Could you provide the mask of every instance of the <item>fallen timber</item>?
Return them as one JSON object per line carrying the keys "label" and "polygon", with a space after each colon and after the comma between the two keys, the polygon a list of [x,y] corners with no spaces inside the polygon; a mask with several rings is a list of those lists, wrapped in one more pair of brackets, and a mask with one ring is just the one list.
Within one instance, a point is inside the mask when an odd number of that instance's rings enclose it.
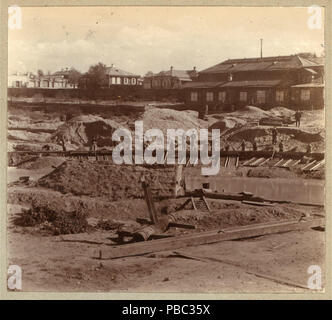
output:
{"label": "fallen timber", "polygon": [[[297,160],[302,158],[305,156],[320,161],[324,159],[324,153],[310,153],[310,154],[303,152],[288,152],[260,151],[228,151],[220,150],[220,156],[225,158],[230,157],[239,157],[239,160],[244,160],[254,158],[275,158],[292,159]],[[74,151],[42,151],[44,150],[36,151],[29,151],[26,150],[22,151],[9,151],[8,155],[20,154],[35,155],[49,155],[63,157],[88,157],[105,156],[112,157],[112,150],[85,151],[84,150]],[[186,155],[187,159],[191,156],[188,150]]]}
{"label": "fallen timber", "polygon": [[207,198],[216,199],[232,200],[239,201],[248,200],[258,202],[263,202],[266,200],[265,199],[248,193],[242,192],[244,193],[218,193],[210,191],[200,189],[198,190],[193,191],[189,192],[186,192],[186,196],[193,197],[203,197],[203,196]]}
{"label": "fallen timber", "polygon": [[199,197],[203,196],[210,199],[229,200],[240,201],[244,203],[250,204],[254,204],[259,205],[260,202],[262,206],[263,205],[268,205],[273,203],[290,204],[295,204],[307,206],[320,207],[324,207],[324,204],[312,203],[300,202],[296,202],[288,200],[267,199],[262,197],[256,196],[252,194],[246,192],[236,193],[219,193],[206,190],[202,189],[198,189],[193,191],[188,191],[185,193],[185,197]]}
{"label": "fallen timber", "polygon": [[139,242],[130,244],[106,247],[93,253],[94,258],[101,259],[114,259],[148,254],[150,253],[163,251],[174,250],[190,246],[195,246],[220,242],[230,240],[242,239],[265,235],[277,233],[282,233],[292,231],[304,230],[310,228],[320,227],[325,225],[325,219],[318,219],[297,221],[297,220],[269,223],[253,224],[253,225],[223,229],[219,229],[212,231],[204,232],[188,235],[144,242]]}

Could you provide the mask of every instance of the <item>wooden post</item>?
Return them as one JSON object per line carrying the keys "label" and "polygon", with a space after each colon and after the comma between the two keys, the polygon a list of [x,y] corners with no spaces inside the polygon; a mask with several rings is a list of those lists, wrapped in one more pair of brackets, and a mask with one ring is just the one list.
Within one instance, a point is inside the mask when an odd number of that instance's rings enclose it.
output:
{"label": "wooden post", "polygon": [[154,204],[149,186],[145,181],[143,177],[142,185],[144,192],[145,198],[148,208],[150,219],[154,225],[157,221],[158,221]]}

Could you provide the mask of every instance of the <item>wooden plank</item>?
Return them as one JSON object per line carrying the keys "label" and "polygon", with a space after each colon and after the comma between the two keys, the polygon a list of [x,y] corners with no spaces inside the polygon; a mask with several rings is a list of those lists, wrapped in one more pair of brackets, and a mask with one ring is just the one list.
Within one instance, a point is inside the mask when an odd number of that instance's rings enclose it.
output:
{"label": "wooden plank", "polygon": [[225,165],[223,166],[227,167],[229,162],[229,157],[227,157],[225,161]]}
{"label": "wooden plank", "polygon": [[293,160],[292,159],[288,159],[283,165],[280,166],[282,167],[288,167]]}
{"label": "wooden plank", "polygon": [[264,161],[266,159],[263,157],[261,158],[260,158],[249,164],[249,166],[257,166],[259,163]]}
{"label": "wooden plank", "polygon": [[325,159],[324,159],[321,161],[313,167],[309,170],[312,171],[316,170],[325,164]]}
{"label": "wooden plank", "polygon": [[254,157],[250,159],[243,163],[243,166],[245,166],[254,161],[258,158]]}
{"label": "wooden plank", "polygon": [[284,160],[283,158],[281,159],[275,164],[274,163],[274,167],[276,167],[280,165]]}
{"label": "wooden plank", "polygon": [[222,259],[211,257],[201,257],[197,256],[189,255],[186,253],[181,252],[177,251],[173,251],[174,257],[182,257],[182,258],[195,260],[209,263],[210,262],[217,262],[225,264],[227,264],[240,268],[245,272],[249,274],[255,275],[257,277],[264,278],[275,282],[293,287],[297,287],[305,289],[309,289],[309,288],[300,283],[287,279],[285,279],[267,274],[262,273],[254,270],[250,270],[248,267],[227,259]]}
{"label": "wooden plank", "polygon": [[196,226],[194,225],[186,224],[175,222],[170,222],[169,225],[169,227],[183,228],[186,229],[196,229]]}
{"label": "wooden plank", "polygon": [[303,167],[302,166],[302,171],[306,170],[310,167],[313,166],[316,162],[316,160],[313,160],[313,161]]}
{"label": "wooden plank", "polygon": [[301,159],[297,160],[290,166],[294,167],[295,166],[299,163],[300,163]]}
{"label": "wooden plank", "polygon": [[273,204],[264,202],[260,202],[245,200],[243,200],[242,203],[251,205],[264,206],[274,206]]}
{"label": "wooden plank", "polygon": [[205,196],[202,196],[202,198],[209,212],[211,212],[210,208],[206,199]]}
{"label": "wooden plank", "polygon": [[[103,259],[113,259],[132,256],[143,255],[149,253],[162,251],[173,250],[189,246],[194,246],[218,242],[222,241],[239,239],[243,238],[247,238],[275,233],[279,233],[298,230],[303,230],[309,228],[321,226],[325,226],[325,219],[314,219],[307,221],[304,220],[299,222],[295,220],[282,222],[255,224],[246,226],[210,231],[176,237],[167,239],[155,240],[124,245],[107,247],[102,250],[102,255]],[[99,251],[98,254],[94,253],[94,257],[99,257]]]}
{"label": "wooden plank", "polygon": [[143,190],[144,188],[145,199],[147,204],[150,217],[150,220],[155,224],[158,220],[155,207],[154,204],[149,186],[143,181],[142,184]]}
{"label": "wooden plank", "polygon": [[271,158],[267,158],[265,161],[261,162],[258,166],[262,166],[271,160]]}
{"label": "wooden plank", "polygon": [[197,210],[197,208],[193,197],[191,197],[191,201],[193,205],[194,210],[198,211]]}

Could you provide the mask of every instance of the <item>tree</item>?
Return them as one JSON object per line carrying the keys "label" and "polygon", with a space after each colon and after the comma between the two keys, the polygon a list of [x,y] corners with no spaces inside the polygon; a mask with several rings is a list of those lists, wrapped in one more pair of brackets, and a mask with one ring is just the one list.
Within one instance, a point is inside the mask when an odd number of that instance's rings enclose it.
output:
{"label": "tree", "polygon": [[38,69],[37,73],[38,77],[40,77],[44,76],[44,72],[40,69]]}
{"label": "tree", "polygon": [[298,53],[298,57],[299,56],[306,59],[316,58],[316,56],[317,58],[316,53],[312,52],[300,52],[302,53]]}
{"label": "tree", "polygon": [[109,86],[108,85],[108,81],[106,71],[106,65],[100,62],[98,64],[90,66],[90,67],[86,75],[87,77],[87,87],[90,89],[97,89],[105,87]]}
{"label": "tree", "polygon": [[154,75],[152,71],[148,71],[145,75],[145,77],[152,77]]}
{"label": "tree", "polygon": [[79,82],[79,81],[82,76],[81,72],[80,72],[73,67],[71,67],[68,73],[68,82],[76,87]]}

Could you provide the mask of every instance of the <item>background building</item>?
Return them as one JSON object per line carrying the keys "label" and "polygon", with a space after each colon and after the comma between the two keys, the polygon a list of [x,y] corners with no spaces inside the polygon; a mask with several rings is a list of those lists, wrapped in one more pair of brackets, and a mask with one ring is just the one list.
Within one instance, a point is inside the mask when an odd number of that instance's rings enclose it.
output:
{"label": "background building", "polygon": [[[275,106],[284,106],[295,107],[300,101],[304,107],[318,108],[323,107],[323,80],[324,68],[323,64],[306,59],[298,55],[291,55],[289,56],[283,56],[260,58],[238,59],[231,59],[199,72],[197,80],[184,85],[186,104],[190,106],[203,107],[208,105],[210,111],[232,110],[247,105],[252,105],[267,108]],[[304,92],[296,96],[291,96],[299,90]],[[311,92],[311,95],[303,91]]]}
{"label": "background building", "polygon": [[145,89],[178,89],[183,88],[184,84],[192,82],[197,76],[196,68],[195,67],[191,70],[177,70],[172,67],[167,71],[162,71],[156,74],[154,74],[151,72],[147,74],[144,78],[143,84]]}
{"label": "background building", "polygon": [[140,76],[141,75],[136,75],[127,71],[122,70],[118,68],[113,65],[110,65],[112,66],[106,68],[106,72],[108,79],[108,85],[109,87],[121,85],[128,85],[135,86],[142,85],[142,80]]}

